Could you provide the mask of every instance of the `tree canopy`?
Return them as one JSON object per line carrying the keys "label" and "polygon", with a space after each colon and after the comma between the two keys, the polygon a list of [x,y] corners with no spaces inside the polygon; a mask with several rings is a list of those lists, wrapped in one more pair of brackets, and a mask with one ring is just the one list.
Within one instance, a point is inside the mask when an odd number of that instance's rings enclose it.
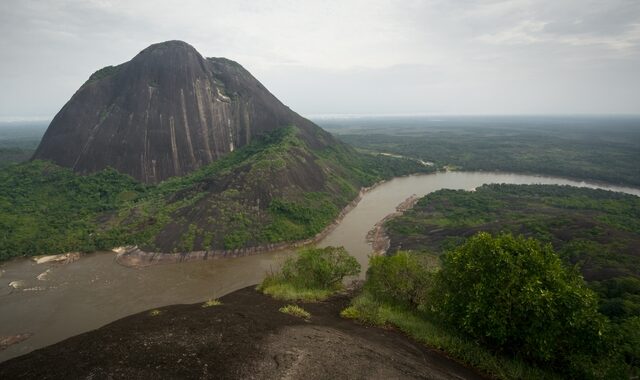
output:
{"label": "tree canopy", "polygon": [[598,296],[587,287],[577,271],[565,267],[550,245],[542,245],[536,240],[504,234],[494,237],[487,233],[478,233],[461,246],[445,255],[442,268],[437,277],[433,294],[433,306],[438,315],[450,325],[492,347],[517,353],[536,360],[545,361],[562,357],[569,353],[574,354],[592,352],[602,346],[602,337],[608,325],[605,317],[598,313]]}

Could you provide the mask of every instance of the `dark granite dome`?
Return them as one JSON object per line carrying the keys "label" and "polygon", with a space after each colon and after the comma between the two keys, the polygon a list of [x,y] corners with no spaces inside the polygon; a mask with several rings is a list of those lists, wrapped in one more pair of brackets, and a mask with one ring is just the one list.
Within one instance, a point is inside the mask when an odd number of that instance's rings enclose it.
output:
{"label": "dark granite dome", "polygon": [[129,61],[117,66],[108,66],[96,72],[73,96],[54,118],[44,136],[33,158],[49,160],[80,173],[90,173],[109,166],[147,183],[156,183],[173,176],[184,175],[246,144],[260,134],[287,125],[297,125],[311,147],[332,140],[325,132],[284,105],[238,63],[224,58],[204,58],[190,45],[181,41],[168,41],[149,46]]}

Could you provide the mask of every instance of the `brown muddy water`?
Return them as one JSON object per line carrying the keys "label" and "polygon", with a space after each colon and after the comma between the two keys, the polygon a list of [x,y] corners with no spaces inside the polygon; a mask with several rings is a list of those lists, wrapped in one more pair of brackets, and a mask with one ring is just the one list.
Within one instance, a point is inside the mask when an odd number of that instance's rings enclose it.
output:
{"label": "brown muddy water", "polygon": [[[93,329],[125,316],[164,305],[196,303],[219,297],[247,286],[259,283],[268,271],[277,269],[292,252],[282,251],[235,258],[228,258],[205,261],[151,266],[137,269],[123,267],[114,262],[115,254],[111,252],[100,252],[82,256],[80,260],[67,264],[37,264],[29,259],[17,259],[0,264],[0,337],[28,333],[34,335],[0,352],[0,362]],[[469,190],[486,183],[541,184],[561,184],[608,189],[640,196],[640,190],[613,186],[600,185],[551,177],[483,172],[449,172],[398,178],[382,184],[364,195],[361,201],[319,245],[344,246],[366,268],[371,248],[366,241],[366,234],[380,220],[394,211],[397,205],[413,194],[420,196],[444,188]],[[17,281],[18,289],[8,285]]]}

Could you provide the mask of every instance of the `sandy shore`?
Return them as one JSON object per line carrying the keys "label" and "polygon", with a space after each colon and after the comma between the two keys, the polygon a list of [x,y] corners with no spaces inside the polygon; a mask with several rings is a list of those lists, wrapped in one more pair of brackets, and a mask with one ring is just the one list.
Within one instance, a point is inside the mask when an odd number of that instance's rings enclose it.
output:
{"label": "sandy shore", "polygon": [[374,255],[385,255],[390,246],[390,240],[384,228],[384,224],[389,220],[401,215],[406,211],[412,208],[420,198],[417,195],[413,194],[402,202],[396,207],[396,212],[390,214],[386,216],[381,220],[375,224],[373,228],[368,232],[366,238],[369,243],[371,243]]}

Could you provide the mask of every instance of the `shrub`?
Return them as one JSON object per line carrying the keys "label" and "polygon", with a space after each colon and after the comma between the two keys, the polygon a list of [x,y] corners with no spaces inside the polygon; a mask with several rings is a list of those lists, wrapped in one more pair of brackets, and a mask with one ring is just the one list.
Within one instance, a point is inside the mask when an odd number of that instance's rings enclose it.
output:
{"label": "shrub", "polygon": [[282,269],[282,274],[288,281],[312,288],[330,289],[341,285],[341,281],[347,276],[359,274],[361,268],[356,259],[348,254],[346,250],[342,247],[328,247],[324,248],[308,248],[301,250],[297,258],[291,258],[286,261]]}
{"label": "shrub", "polygon": [[617,346],[618,349],[625,359],[631,369],[635,367],[636,375],[640,375],[640,317],[632,317],[627,319],[617,326],[618,339]]}
{"label": "shrub", "polygon": [[301,250],[297,256],[287,259],[280,272],[274,273],[267,276],[258,289],[265,293],[280,299],[291,300],[295,299],[318,300],[324,299],[342,288],[342,281],[346,276],[355,275],[360,272],[360,266],[356,259],[348,254],[344,247],[328,247],[324,248],[308,248]]}
{"label": "shrub", "polygon": [[[445,255],[441,270],[434,271],[417,256],[404,252],[391,257],[375,257],[371,259],[363,293],[351,301],[351,305],[342,311],[341,316],[374,325],[393,324],[413,337],[434,347],[443,349],[459,359],[484,369],[501,378],[529,378],[554,377],[549,370],[574,378],[624,378],[635,373],[640,353],[640,319],[629,320],[615,332],[607,319],[598,312],[598,300],[596,294],[588,288],[576,270],[565,268],[550,246],[541,244],[535,240],[505,234],[494,237],[486,233],[478,233],[458,248]],[[625,369],[623,355],[628,365]]]}
{"label": "shrub", "polygon": [[310,318],[311,314],[301,307],[296,305],[291,305],[291,304],[280,308],[279,311],[286,314],[305,319],[305,320]]}
{"label": "shrub", "polygon": [[387,322],[381,306],[382,304],[376,301],[369,293],[365,292],[352,300],[350,306],[342,310],[340,314],[343,318],[360,320],[359,321],[368,325],[385,325]]}
{"label": "shrub", "polygon": [[479,233],[457,249],[446,254],[442,269],[436,277],[432,306],[441,320],[491,347],[510,352],[541,362],[562,362],[570,352],[575,357],[580,355],[593,356],[604,350],[603,334],[607,331],[608,321],[598,311],[597,295],[586,287],[582,278],[575,270],[564,269],[560,260],[549,245],[542,245],[535,240],[505,234],[494,237],[486,233]]}
{"label": "shrub", "polygon": [[202,304],[202,307],[205,308],[214,306],[218,306],[222,305],[222,302],[217,299],[210,299],[208,300]]}
{"label": "shrub", "polygon": [[431,286],[433,279],[433,272],[414,255],[410,253],[401,251],[392,256],[373,256],[370,261],[370,266],[367,272],[367,280],[365,284],[365,290],[378,299],[385,302],[397,303],[419,309],[424,309],[427,301],[427,294]]}

